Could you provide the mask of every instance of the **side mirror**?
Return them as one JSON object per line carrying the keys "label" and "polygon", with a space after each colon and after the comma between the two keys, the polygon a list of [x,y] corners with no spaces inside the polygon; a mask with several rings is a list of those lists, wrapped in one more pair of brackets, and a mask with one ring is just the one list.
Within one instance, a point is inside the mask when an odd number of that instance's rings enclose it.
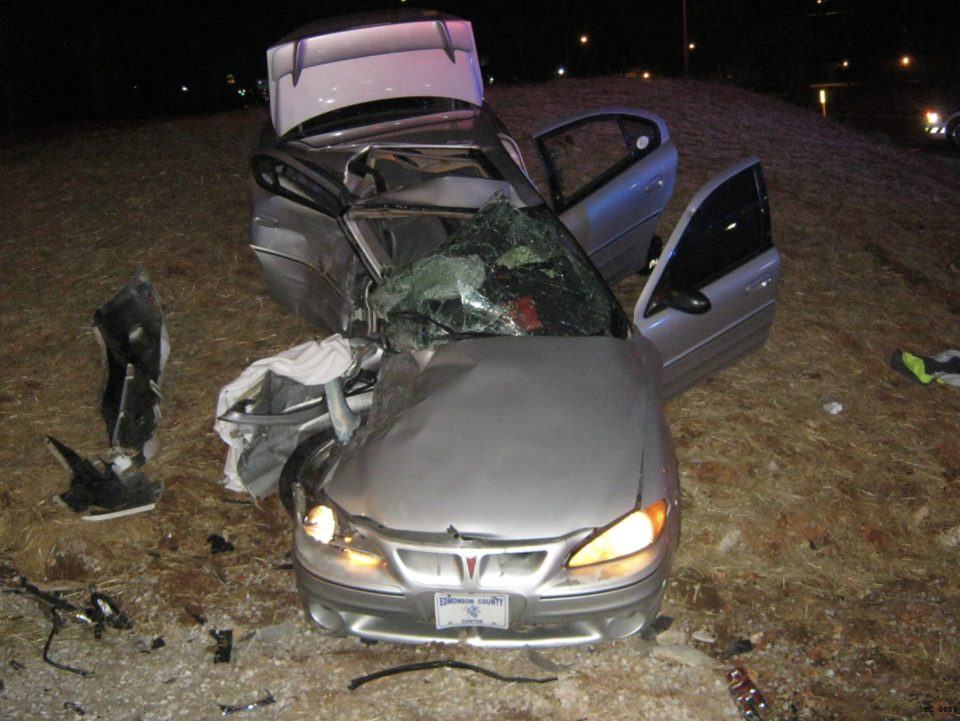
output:
{"label": "side mirror", "polygon": [[707,296],[698,290],[687,290],[674,288],[663,294],[655,294],[645,314],[648,317],[666,308],[673,308],[682,312],[697,315],[703,314],[709,311],[712,306]]}

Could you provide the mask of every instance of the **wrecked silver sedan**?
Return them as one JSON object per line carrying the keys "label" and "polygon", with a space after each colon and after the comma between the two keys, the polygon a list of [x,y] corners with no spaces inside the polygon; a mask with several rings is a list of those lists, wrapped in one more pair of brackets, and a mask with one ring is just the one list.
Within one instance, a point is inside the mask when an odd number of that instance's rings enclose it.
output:
{"label": "wrecked silver sedan", "polygon": [[[516,145],[483,100],[470,23],[435,13],[357,16],[303,28],[269,50],[272,125],[253,161],[253,243],[273,296],[325,332],[349,337],[354,360],[338,377],[315,388],[315,398],[258,420],[236,408],[231,421],[296,426],[295,446],[276,482],[293,521],[297,583],[309,616],[327,631],[396,642],[459,641],[490,646],[580,644],[636,634],[656,616],[679,539],[680,503],[675,453],[661,405],[669,398],[763,345],[772,320],[779,268],[759,161],[750,157],[719,175],[695,196],[661,253],[653,233],[674,185],[677,155],[662,119],[627,107],[592,111],[551,124],[535,133],[551,183],[546,203],[526,174]],[[650,273],[631,322],[607,286],[639,271]],[[568,151],[582,135],[610,140],[608,164],[584,169]],[[363,85],[348,92],[337,89],[347,81]]]}

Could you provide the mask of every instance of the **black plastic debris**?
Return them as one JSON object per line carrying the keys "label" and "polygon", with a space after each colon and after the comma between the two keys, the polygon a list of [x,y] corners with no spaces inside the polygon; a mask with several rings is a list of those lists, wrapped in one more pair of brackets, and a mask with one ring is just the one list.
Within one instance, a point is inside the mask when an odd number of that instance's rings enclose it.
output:
{"label": "black plastic debris", "polygon": [[104,631],[108,626],[118,630],[128,630],[133,628],[133,623],[120,609],[116,602],[105,594],[100,593],[91,588],[90,606],[77,616],[77,619],[94,625],[94,634],[96,639],[100,640]]}
{"label": "black plastic debris", "polygon": [[150,648],[151,651],[159,649],[165,647],[166,643],[164,637],[160,636],[155,638],[152,642]]}
{"label": "black plastic debris", "polygon": [[218,704],[222,716],[227,716],[242,711],[253,710],[270,704],[275,703],[275,699],[268,689],[266,697],[245,705],[232,705]]}
{"label": "black plastic debris", "polygon": [[141,472],[135,472],[124,478],[119,477],[110,466],[101,461],[97,464],[83,458],[63,443],[50,436],[46,436],[43,441],[50,452],[72,476],[69,489],[55,498],[74,513],[83,513],[92,507],[98,510],[83,518],[87,520],[104,520],[154,509],[163,492],[163,484],[159,481],[151,481]]}
{"label": "black plastic debris", "polygon": [[219,534],[211,534],[206,540],[211,548],[211,554],[213,555],[235,551],[235,546],[221,535]]}
{"label": "black plastic debris", "polygon": [[57,609],[53,608],[50,612],[53,626],[43,649],[42,657],[45,662],[53,667],[85,677],[93,676],[93,672],[83,670],[63,664],[55,661],[49,657],[49,652],[53,639],[60,631],[63,625],[63,621]]}
{"label": "black plastic debris", "polygon": [[739,638],[728,646],[725,655],[728,658],[752,651],[754,647],[749,638]]}
{"label": "black plastic debris", "polygon": [[223,630],[210,630],[209,633],[216,643],[214,650],[214,663],[229,663],[231,658],[233,639],[233,633],[232,629],[225,629]]}
{"label": "black plastic debris", "polygon": [[743,668],[736,668],[728,674],[728,688],[741,715],[747,721],[762,721],[761,712],[768,711],[768,706],[754,683]]}
{"label": "black plastic debris", "polygon": [[86,712],[85,713],[84,709],[74,702],[67,701],[63,703],[63,708],[69,710],[73,710],[77,716],[84,716]]}
{"label": "black plastic debris", "polygon": [[199,625],[205,625],[208,619],[202,615],[200,607],[195,605],[184,606],[184,611]]}
{"label": "black plastic debris", "polygon": [[11,659],[9,662],[10,667],[15,670],[23,670],[27,667],[22,663],[15,659]]}
{"label": "black plastic debris", "polygon": [[106,380],[100,402],[100,412],[105,422],[112,446],[130,453],[136,463],[140,463],[154,455],[158,448],[155,432],[159,423],[159,412],[161,377],[169,352],[169,339],[162,311],[161,301],[145,270],[141,268],[124,288],[94,312],[93,320],[96,334],[105,353]]}
{"label": "black plastic debris", "polygon": [[503,676],[487,669],[472,664],[456,661],[442,660],[401,665],[386,669],[364,676],[353,679],[347,688],[352,691],[369,682],[385,677],[407,672],[446,668],[469,670],[503,682],[514,683],[546,683],[559,680],[556,676],[541,678],[517,677]]}
{"label": "black plastic debris", "polygon": [[658,635],[669,629],[675,618],[660,613],[649,626],[645,627],[641,633],[641,638],[648,641],[652,640]]}

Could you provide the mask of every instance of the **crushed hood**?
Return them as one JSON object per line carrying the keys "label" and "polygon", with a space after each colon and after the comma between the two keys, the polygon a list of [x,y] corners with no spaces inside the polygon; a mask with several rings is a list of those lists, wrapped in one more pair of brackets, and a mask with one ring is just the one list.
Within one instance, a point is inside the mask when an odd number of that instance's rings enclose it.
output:
{"label": "crushed hood", "polygon": [[460,100],[479,106],[483,96],[482,80],[471,22],[430,11],[414,11],[405,13],[368,13],[344,18],[339,21],[304,26],[267,51],[271,116],[275,130],[281,136],[300,124],[319,116],[351,106],[378,101],[411,97],[436,97]]}
{"label": "crushed hood", "polygon": [[370,421],[347,448],[326,490],[331,499],[351,515],[366,516],[394,530],[441,533],[453,526],[459,533],[505,539],[547,538],[606,524],[633,507],[638,494],[645,433],[657,434],[660,428],[644,428],[645,404],[656,402],[649,362],[637,343],[606,337],[505,337],[462,341],[440,346],[421,370],[412,353],[386,357]]}

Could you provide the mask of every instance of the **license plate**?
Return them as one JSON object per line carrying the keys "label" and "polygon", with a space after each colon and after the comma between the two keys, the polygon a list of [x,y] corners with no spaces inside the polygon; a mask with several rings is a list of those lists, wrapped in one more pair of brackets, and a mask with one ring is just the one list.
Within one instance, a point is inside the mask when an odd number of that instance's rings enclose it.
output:
{"label": "license plate", "polygon": [[508,628],[508,596],[500,594],[460,594],[436,593],[435,599],[436,625],[438,629],[463,626],[476,626],[502,628]]}

